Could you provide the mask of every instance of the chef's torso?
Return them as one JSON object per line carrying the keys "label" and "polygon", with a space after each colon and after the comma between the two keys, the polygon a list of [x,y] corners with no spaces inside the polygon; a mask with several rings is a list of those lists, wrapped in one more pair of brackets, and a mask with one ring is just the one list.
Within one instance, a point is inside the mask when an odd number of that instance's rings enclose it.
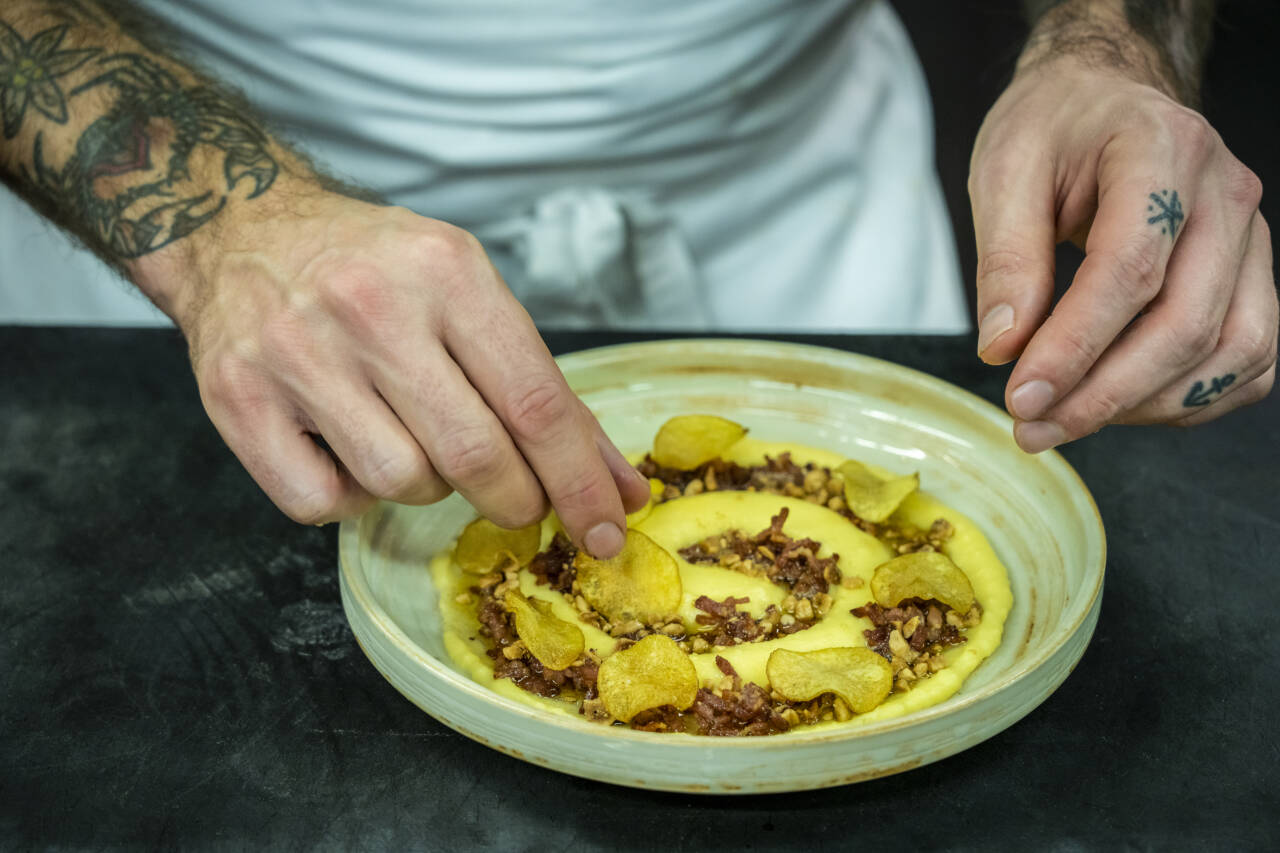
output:
{"label": "chef's torso", "polygon": [[[543,327],[616,326],[715,329],[963,329],[966,324],[950,232],[934,173],[927,92],[906,36],[886,5],[849,0],[651,0],[639,2],[488,0],[319,0],[285,3],[215,0],[147,0],[211,71],[235,85],[323,165],[412,209],[471,229],[482,239],[515,292]],[[24,286],[81,289],[100,273],[64,248],[35,246],[19,232],[41,230],[24,212],[2,204],[0,314],[13,318]],[[144,306],[117,284],[106,287],[114,310],[128,317]]]}

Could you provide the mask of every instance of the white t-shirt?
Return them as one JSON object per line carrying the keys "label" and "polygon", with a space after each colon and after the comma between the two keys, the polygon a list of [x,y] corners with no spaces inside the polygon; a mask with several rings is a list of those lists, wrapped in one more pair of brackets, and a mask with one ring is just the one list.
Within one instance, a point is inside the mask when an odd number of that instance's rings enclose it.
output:
{"label": "white t-shirt", "polygon": [[[899,22],[885,3],[848,0],[651,0],[631,3],[594,0],[319,0],[309,3],[264,3],[251,0],[148,0],[154,12],[172,22],[204,65],[236,86],[324,166],[415,210],[469,228],[481,238],[513,290],[543,328],[648,327],[712,330],[963,330],[968,327],[950,229],[934,169],[929,101],[919,66]],[[6,194],[0,201],[0,321],[141,322],[158,313]]]}

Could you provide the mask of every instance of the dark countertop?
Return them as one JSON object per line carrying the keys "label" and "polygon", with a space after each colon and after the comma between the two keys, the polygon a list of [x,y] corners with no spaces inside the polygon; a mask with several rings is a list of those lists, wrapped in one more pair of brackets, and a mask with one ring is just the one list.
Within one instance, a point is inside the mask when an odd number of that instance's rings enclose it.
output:
{"label": "dark countertop", "polygon": [[[336,576],[336,528],[294,526],[271,506],[223,445],[202,412],[180,340],[174,332],[0,328],[0,558],[6,583],[0,601],[0,847],[159,845],[493,849],[849,849],[1013,848],[1276,849],[1280,843],[1280,636],[1268,622],[1280,598],[1280,395],[1197,430],[1112,428],[1064,451],[1096,495],[1110,539],[1107,589],[1093,644],[1063,686],[1027,718],[970,751],[901,775],[838,789],[732,799],[634,791],[564,776],[497,754],[446,729],[397,694],[362,656],[342,618]],[[817,337],[804,340],[891,358],[999,400],[1006,371],[981,366],[965,338]],[[565,352],[640,335],[549,335],[552,350]]]}

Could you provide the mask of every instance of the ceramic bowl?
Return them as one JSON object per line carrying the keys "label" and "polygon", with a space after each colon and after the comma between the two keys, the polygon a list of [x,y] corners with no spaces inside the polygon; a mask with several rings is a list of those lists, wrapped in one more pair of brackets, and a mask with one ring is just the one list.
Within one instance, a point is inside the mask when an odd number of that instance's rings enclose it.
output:
{"label": "ceramic bowl", "polygon": [[807,443],[897,470],[919,470],[924,488],[979,523],[1010,573],[1014,602],[1000,647],[973,673],[954,697],[921,712],[856,728],[815,730],[778,737],[718,738],[636,732],[550,713],[502,697],[457,670],[443,648],[436,597],[426,565],[431,556],[449,544],[474,511],[457,495],[427,508],[382,503],[361,518],[343,523],[340,534],[341,597],[353,632],[371,661],[398,691],[446,726],[511,756],[570,774],[623,785],[688,792],[753,793],[808,789],[850,783],[911,769],[958,752],[1006,728],[1037,706],[1067,677],[1091,638],[1100,607],[1105,559],[1104,532],[1094,501],[1076,473],[1057,452],[1028,456],[1015,447],[1007,414],[952,384],[884,361],[819,347],[740,340],[683,340],[621,345],[576,353],[558,359],[566,376],[623,452],[647,449],[659,425],[676,413],[713,412],[746,424],[759,439]]}

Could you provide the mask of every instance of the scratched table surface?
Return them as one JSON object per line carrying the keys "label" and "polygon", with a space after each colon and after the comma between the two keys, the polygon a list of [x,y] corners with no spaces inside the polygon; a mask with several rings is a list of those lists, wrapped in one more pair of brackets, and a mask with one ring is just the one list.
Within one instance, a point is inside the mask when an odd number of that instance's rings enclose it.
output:
{"label": "scratched table surface", "polygon": [[[904,774],[844,788],[734,799],[642,792],[564,776],[495,753],[445,728],[397,694],[363,657],[343,619],[336,580],[336,528],[297,527],[275,511],[225,448],[203,414],[178,336],[166,331],[0,328],[0,681],[0,849],[134,846],[411,849],[891,849],[1278,849],[1280,837],[1280,635],[1271,624],[1280,599],[1280,396],[1199,429],[1110,429],[1065,451],[1096,495],[1110,537],[1106,594],[1093,644],[1065,685],[1023,721],[962,754]],[[898,360],[998,401],[1007,371],[980,366],[967,338],[825,337],[804,340]],[[549,335],[557,353],[640,337],[630,334]]]}

